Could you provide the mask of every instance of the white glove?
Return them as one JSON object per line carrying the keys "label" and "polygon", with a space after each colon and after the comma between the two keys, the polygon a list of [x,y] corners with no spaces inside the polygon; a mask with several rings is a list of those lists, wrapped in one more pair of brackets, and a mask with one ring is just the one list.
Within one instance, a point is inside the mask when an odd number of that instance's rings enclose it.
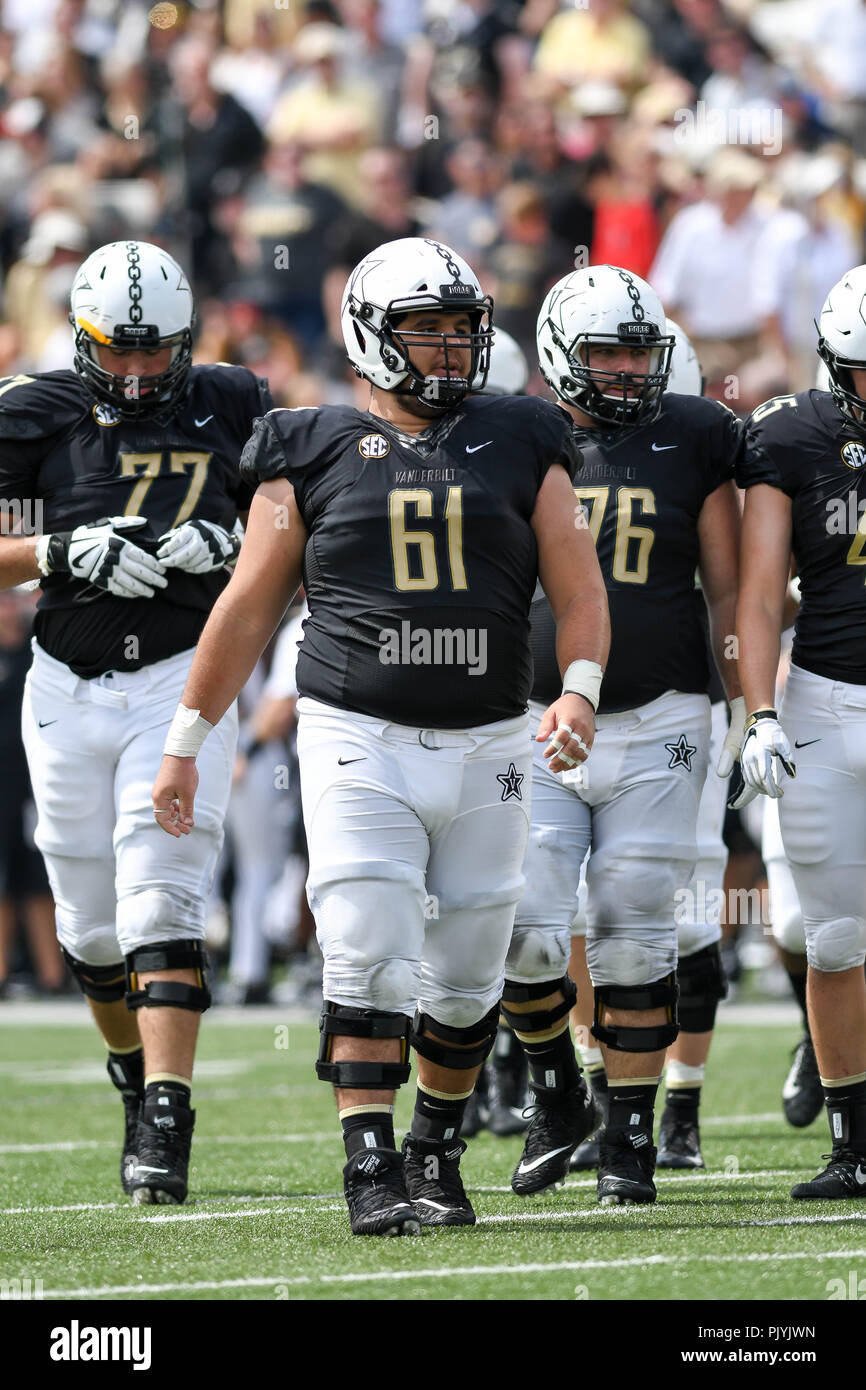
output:
{"label": "white glove", "polygon": [[716,769],[717,775],[722,778],[728,778],[733,770],[734,764],[739,758],[745,730],[746,718],[746,706],[744,696],[739,696],[731,700],[729,705],[730,717],[729,729],[725,738]]}
{"label": "white glove", "polygon": [[740,757],[744,781],[747,786],[774,799],[779,799],[783,794],[781,770],[792,778],[796,777],[796,769],[792,756],[790,744],[776,716],[775,710],[761,710],[750,716],[747,726]]}
{"label": "white glove", "polygon": [[227,563],[235,560],[241,544],[235,534],[214,523],[196,518],[161,536],[157,556],[166,566],[181,569],[190,574],[205,574],[224,567]]}
{"label": "white glove", "polygon": [[40,537],[36,547],[37,562],[42,574],[68,573],[74,578],[85,581],[118,597],[131,598],[152,598],[156,590],[167,587],[164,567],[157,558],[126,539],[122,533],[148,526],[148,518],[136,516],[115,516],[80,526],[70,533],[55,533]]}

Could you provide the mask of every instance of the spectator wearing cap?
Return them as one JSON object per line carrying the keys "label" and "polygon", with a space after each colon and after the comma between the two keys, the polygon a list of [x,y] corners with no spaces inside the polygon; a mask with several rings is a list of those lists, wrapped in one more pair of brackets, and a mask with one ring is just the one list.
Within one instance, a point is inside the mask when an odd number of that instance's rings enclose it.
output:
{"label": "spectator wearing cap", "polygon": [[766,225],[768,214],[754,205],[755,193],[764,178],[761,163],[741,149],[727,148],[715,154],[706,178],[706,195],[702,200],[677,212],[666,230],[648,278],[670,313],[690,336],[709,383],[736,371],[740,364],[755,354],[759,345],[760,312],[755,296],[752,269],[755,250]]}
{"label": "spectator wearing cap", "polygon": [[301,29],[293,46],[293,56],[296,64],[309,70],[307,78],[291,88],[279,98],[267,127],[268,139],[275,144],[295,143],[305,150],[304,175],[309,181],[324,185],[354,206],[361,202],[361,185],[358,166],[361,152],[379,138],[382,114],[377,94],[371,84],[345,81],[341,71],[340,58],[346,44],[341,30],[334,24],[314,23]]}
{"label": "spectator wearing cap", "polygon": [[61,208],[50,208],[35,217],[19,260],[10,268],[5,285],[5,317],[17,333],[20,367],[30,371],[42,371],[72,365],[72,336],[67,317],[69,293],[76,269],[86,255],[89,245],[87,226],[72,212]]}

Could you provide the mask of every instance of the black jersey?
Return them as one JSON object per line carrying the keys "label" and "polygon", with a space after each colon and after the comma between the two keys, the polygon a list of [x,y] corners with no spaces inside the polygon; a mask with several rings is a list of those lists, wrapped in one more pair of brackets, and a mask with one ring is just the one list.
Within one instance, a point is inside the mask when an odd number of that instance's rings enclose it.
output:
{"label": "black jersey", "polygon": [[515,717],[525,709],[531,681],[527,615],[537,576],[537,547],[531,521],[539,489],[550,465],[560,463],[573,475],[577,461],[570,420],[563,410],[539,399],[473,397],[418,436],[407,435],[372,414],[343,406],[273,411],[260,422],[242,457],[242,471],[249,480],[290,479],[309,537],[304,558],[304,582],[310,609],[296,667],[299,692],[330,704],[411,726],[462,728]]}
{"label": "black jersey", "polygon": [[[702,616],[704,600],[694,581],[699,558],[697,520],[707,496],[732,477],[743,426],[726,407],[709,399],[672,394],[664,397],[660,414],[651,422],[634,429],[606,432],[574,428],[584,462],[574,492],[585,508],[607,590],[612,632],[611,650],[601,690],[599,713],[615,712],[639,707],[671,689],[683,693],[707,693],[710,675]],[[554,617],[545,596],[538,590],[532,606],[532,647],[535,664],[533,698],[550,704],[561,693],[561,679],[556,660]]]}
{"label": "black jersey", "polygon": [[[221,365],[193,367],[186,398],[168,423],[123,420],[111,406],[97,405],[74,371],[57,371],[34,377],[18,376],[0,383],[0,494],[4,504],[44,533],[63,532],[114,515],[142,515],[149,525],[131,534],[133,543],[151,549],[162,534],[195,516],[231,529],[239,511],[247,510],[253,492],[239,477],[239,456],[255,419],[273,406],[267,384],[246,369]],[[199,576],[168,568],[168,586],[148,599],[123,599],[68,575],[50,575],[43,580],[34,630],[41,648],[86,679],[111,669],[134,670],[195,646],[213,603],[230,578],[224,569]]]}
{"label": "black jersey", "polygon": [[796,395],[780,395],[757,408],[746,423],[746,439],[737,479],[743,488],[763,483],[783,491],[792,501],[792,546],[801,584],[802,600],[796,620],[792,660],[799,667],[834,680],[866,685],[866,529],[866,439],[836,406],[830,393],[813,389]]}

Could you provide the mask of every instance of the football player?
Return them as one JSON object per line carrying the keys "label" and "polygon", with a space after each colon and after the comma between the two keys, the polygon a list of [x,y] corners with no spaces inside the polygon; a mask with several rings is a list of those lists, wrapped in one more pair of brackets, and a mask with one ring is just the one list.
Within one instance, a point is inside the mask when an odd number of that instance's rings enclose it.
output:
{"label": "football player", "polygon": [[[531,397],[480,397],[489,358],[491,302],[466,261],[430,238],[408,238],[380,246],[355,268],[346,286],[341,314],[348,358],[371,387],[369,410],[335,407],[272,412],[259,422],[243,456],[245,474],[260,483],[238,569],[204,632],[153,792],[163,827],[178,836],[191,829],[196,753],[243,683],[303,575],[310,611],[298,657],[298,749],[310,865],[308,889],[324,959],[324,995],[318,1075],[334,1085],[346,1150],[344,1185],[353,1233],[396,1235],[417,1232],[421,1225],[472,1225],[476,1218],[460,1180],[461,1122],[476,1076],[493,1043],[528,830],[531,755],[526,705],[531,679],[527,615],[538,575],[552,604],[563,677],[538,731],[554,771],[579,765],[592,745],[594,708],[608,646],[607,604],[590,535],[575,528],[571,472],[576,461],[570,420],[557,406]],[[408,1079],[410,1044],[418,1056],[418,1087],[411,1129],[398,1153],[393,1132],[394,1089]],[[593,1107],[583,1091],[588,1130]]]}
{"label": "football player", "polygon": [[[829,371],[831,388],[777,397],[755,409],[749,421],[739,481],[747,490],[743,525],[742,570],[737,623],[742,677],[749,717],[740,760],[747,790],[778,799],[781,834],[803,915],[808,961],[807,997],[809,1021],[830,1127],[832,1150],[823,1173],[792,1188],[795,1199],[864,1198],[866,1185],[866,852],[866,597],[861,569],[865,563],[863,513],[866,501],[866,265],[853,268],[831,289],[820,316],[818,350]],[[791,664],[778,716],[773,704],[791,552],[795,553],[803,599],[796,620]]]}
{"label": "football player", "polygon": [[235,715],[229,713],[203,759],[199,823],[184,854],[160,834],[148,793],[150,777],[209,610],[226,583],[239,546],[233,528],[252,495],[239,476],[239,455],[255,419],[272,405],[266,384],[241,367],[191,365],[193,302],[186,276],[173,258],[155,245],[130,240],[102,246],[81,265],[70,294],[76,369],[9,378],[0,385],[0,492],[37,509],[38,539],[6,537],[0,543],[0,582],[7,587],[29,579],[42,583],[35,624],[34,656],[23,705],[23,733],[38,813],[36,840],[48,867],[61,945],[107,1045],[109,1076],[124,1098],[126,1130],[121,1169],[123,1187],[135,1204],[183,1202],[195,1112],[190,1108],[191,1080],[200,1013],[210,1004],[203,917],[229,795],[236,729]]}
{"label": "football player", "polygon": [[[738,748],[744,717],[727,637],[733,632],[739,513],[731,476],[741,427],[726,407],[699,397],[665,394],[674,343],[660,301],[647,283],[617,266],[594,266],[568,274],[549,292],[538,319],[538,348],[541,373],[572,416],[584,464],[574,489],[598,549],[611,611],[612,649],[601,693],[595,748],[586,766],[559,779],[536,757],[533,786],[533,819],[525,870],[526,883],[507,960],[503,1009],[526,1049],[537,1107],[511,1187],[525,1196],[563,1179],[580,1136],[578,1069],[567,1026],[575,991],[567,970],[581,864],[588,848],[586,955],[594,992],[592,1036],[600,1042],[608,1086],[608,1122],[599,1142],[598,1198],[603,1205],[655,1201],[653,1127],[655,1098],[666,1049],[677,1038],[677,906],[696,866],[696,816],[710,756],[709,664],[694,577],[699,569],[710,622],[713,651],[731,702],[732,728],[725,741],[726,762]],[[722,987],[717,947],[692,942],[688,1003],[694,1031],[704,1033]],[[537,593],[532,612],[535,714],[549,698],[554,637],[546,599]]]}
{"label": "football player", "polygon": [[[727,781],[716,773],[728,727],[726,696],[710,650],[709,654],[711,717],[710,767],[701,792],[696,830],[698,856],[690,883],[676,906],[680,1032],[667,1053],[665,1076],[666,1098],[660,1124],[656,1167],[684,1169],[705,1167],[700,1147],[698,1113],[718,1001],[725,989],[719,957],[720,917],[727,852],[722,837]],[[573,924],[569,972],[578,989],[578,999],[571,1016],[587,1078],[607,1120],[608,1090],[601,1049],[589,1033],[592,1023],[592,991],[585,958],[586,906],[585,875],[583,871],[577,897],[582,906]],[[694,346],[675,320],[666,318],[666,330],[675,339],[666,391],[678,395],[701,396],[705,385]],[[570,1171],[598,1168],[600,1131],[577,1147],[569,1163]],[[702,625],[706,624],[706,606],[699,604]]]}

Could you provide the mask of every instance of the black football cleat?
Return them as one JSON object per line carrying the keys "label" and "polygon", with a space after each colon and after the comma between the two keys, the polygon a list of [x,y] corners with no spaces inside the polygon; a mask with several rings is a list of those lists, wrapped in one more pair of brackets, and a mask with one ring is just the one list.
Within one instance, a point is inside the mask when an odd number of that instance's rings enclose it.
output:
{"label": "black football cleat", "polygon": [[408,1198],[405,1181],[403,1159],[396,1150],[374,1148],[360,1151],[352,1156],[343,1168],[344,1192],[349,1211],[352,1234],[388,1237],[420,1235],[420,1222]]}
{"label": "black football cleat", "polygon": [[675,1111],[664,1110],[661,1121],[656,1162],[657,1168],[676,1169],[704,1169],[705,1165],[700,1146],[699,1127],[697,1121],[686,1120],[678,1117]]}
{"label": "black football cleat", "polygon": [[121,1184],[125,1193],[131,1196],[131,1188],[128,1180],[129,1164],[134,1162],[137,1130],[143,1096],[143,1087],[135,1083],[144,1079],[139,1054],[137,1067],[127,1061],[125,1057],[112,1054],[107,1063],[108,1074],[113,1084],[120,1092],[123,1101],[125,1116],[124,1140],[120,1161],[120,1172]]}
{"label": "black football cleat", "polygon": [[405,1163],[406,1188],[419,1221],[426,1226],[473,1226],[476,1221],[476,1216],[464,1189],[459,1169],[459,1161],[467,1146],[460,1138],[448,1141],[418,1138],[408,1133],[403,1142],[402,1151]]}
{"label": "black football cleat", "polygon": [[168,1107],[146,1104],[141,1109],[137,1129],[135,1154],[127,1160],[124,1170],[124,1188],[131,1194],[133,1205],[166,1204],[181,1204],[187,1196],[187,1179],[191,1143],[195,1120],[195,1111],[182,1107]]}
{"label": "black football cleat", "polygon": [[580,1079],[578,1086],[573,1089],[559,1106],[544,1106],[536,1103],[520,1161],[512,1174],[511,1186],[516,1195],[526,1196],[535,1194],[564,1181],[569,1171],[569,1161],[577,1146],[595,1130],[601,1119],[601,1110],[584,1081]]}
{"label": "black football cleat", "polygon": [[120,1163],[120,1170],[121,1182],[124,1192],[128,1195],[132,1195],[132,1190],[128,1176],[135,1162],[137,1133],[141,1107],[141,1096],[136,1094],[123,1097],[125,1116],[125,1128],[124,1141]]}
{"label": "black football cleat", "polygon": [[656,1152],[649,1134],[637,1128],[608,1126],[603,1132],[600,1141],[600,1148],[597,1193],[598,1202],[604,1206],[643,1204],[654,1203],[657,1195],[653,1180]]}
{"label": "black football cleat", "polygon": [[791,1190],[791,1197],[800,1200],[834,1200],[866,1198],[866,1154],[858,1153],[845,1149],[839,1149],[821,1156],[830,1160],[825,1170],[809,1181],[796,1184]]}
{"label": "black football cleat", "polygon": [[783,1112],[788,1123],[797,1128],[807,1127],[816,1119],[823,1109],[824,1095],[811,1038],[806,1034],[794,1051],[792,1064],[782,1090]]}

